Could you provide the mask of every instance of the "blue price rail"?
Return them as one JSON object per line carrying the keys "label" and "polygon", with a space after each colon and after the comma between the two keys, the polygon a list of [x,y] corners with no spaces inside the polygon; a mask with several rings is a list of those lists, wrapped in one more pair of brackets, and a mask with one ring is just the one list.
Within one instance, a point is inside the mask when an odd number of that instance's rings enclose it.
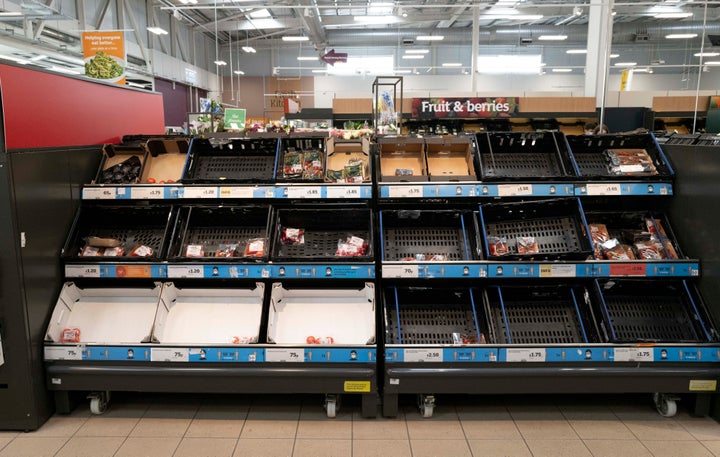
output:
{"label": "blue price rail", "polygon": [[429,262],[391,262],[382,264],[382,276],[385,278],[475,278],[487,276],[487,265],[475,263],[451,263]]}
{"label": "blue price rail", "polygon": [[272,265],[272,270],[271,277],[280,279],[287,278],[296,279],[294,278],[331,279],[371,279],[375,278],[375,266],[370,264],[296,264],[276,264]]}
{"label": "blue price rail", "polygon": [[167,278],[167,266],[163,264],[65,264],[65,277],[70,278]]}
{"label": "blue price rail", "polygon": [[309,347],[265,347],[265,362],[272,362],[313,363],[372,363],[376,362],[376,351],[375,347],[330,347],[329,344]]}
{"label": "blue price rail", "polygon": [[389,363],[486,363],[490,362],[507,363],[589,363],[594,362],[621,363],[625,362],[640,363],[666,362],[685,363],[716,363],[720,361],[720,347],[672,346],[595,346],[561,347],[480,347],[476,346],[430,347],[386,347],[385,361]]}
{"label": "blue price rail", "polygon": [[197,278],[210,279],[214,278],[229,279],[247,278],[258,279],[271,277],[272,273],[272,266],[265,264],[192,264],[188,265],[167,265],[167,278]]}
{"label": "blue price rail", "polygon": [[673,189],[672,184],[664,182],[634,183],[622,183],[599,182],[595,183],[575,184],[575,195],[580,197],[585,196],[668,196],[673,195]]}
{"label": "blue price rail", "polygon": [[366,200],[372,198],[372,186],[368,184],[332,184],[330,185],[297,185],[211,186],[155,185],[113,186],[87,186],[83,188],[82,196],[83,200],[142,200],[163,199],[167,200],[180,199],[347,199],[362,199]]}

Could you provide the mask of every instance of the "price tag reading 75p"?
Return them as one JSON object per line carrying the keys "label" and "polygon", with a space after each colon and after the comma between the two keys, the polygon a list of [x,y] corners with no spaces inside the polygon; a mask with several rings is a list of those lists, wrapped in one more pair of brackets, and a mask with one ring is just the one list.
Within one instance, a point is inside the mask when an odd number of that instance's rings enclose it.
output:
{"label": "price tag reading 75p", "polygon": [[304,350],[301,348],[266,348],[265,360],[268,362],[304,362]]}

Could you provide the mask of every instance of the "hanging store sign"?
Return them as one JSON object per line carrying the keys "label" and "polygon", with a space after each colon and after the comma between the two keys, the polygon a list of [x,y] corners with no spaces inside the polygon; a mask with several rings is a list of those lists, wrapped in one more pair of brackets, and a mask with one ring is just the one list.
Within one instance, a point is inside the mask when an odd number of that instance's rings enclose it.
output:
{"label": "hanging store sign", "polygon": [[485,97],[479,98],[412,98],[412,115],[413,119],[471,118],[505,118],[514,116],[518,110],[519,104],[519,99],[515,97],[499,97],[495,98]]}
{"label": "hanging store sign", "polygon": [[85,66],[85,75],[91,78],[114,83],[121,85],[125,85],[126,67],[126,57],[123,31],[96,31],[94,32],[82,32],[83,51]]}
{"label": "hanging store sign", "polygon": [[240,109],[226,108],[224,114],[224,120],[225,128],[231,130],[241,130],[245,128],[246,120],[246,109]]}

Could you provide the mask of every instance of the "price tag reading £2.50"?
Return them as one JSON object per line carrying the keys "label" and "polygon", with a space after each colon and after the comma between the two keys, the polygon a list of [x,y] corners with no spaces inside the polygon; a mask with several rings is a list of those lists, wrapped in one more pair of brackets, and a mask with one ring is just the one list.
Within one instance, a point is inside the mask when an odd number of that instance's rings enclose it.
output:
{"label": "price tag reading \u00a32.50", "polygon": [[441,348],[433,348],[429,349],[404,349],[404,362],[443,362],[443,353]]}

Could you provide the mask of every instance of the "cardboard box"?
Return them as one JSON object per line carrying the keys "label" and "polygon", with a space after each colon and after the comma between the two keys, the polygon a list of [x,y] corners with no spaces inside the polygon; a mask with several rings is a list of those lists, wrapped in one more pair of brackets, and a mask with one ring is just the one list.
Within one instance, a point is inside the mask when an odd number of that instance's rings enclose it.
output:
{"label": "cardboard box", "polygon": [[426,141],[426,153],[428,170],[428,174],[431,181],[476,181],[476,175],[473,164],[473,145],[469,137],[451,137],[447,138],[428,138]]}
{"label": "cardboard box", "polygon": [[[421,138],[397,137],[384,137],[379,140],[380,168],[380,182],[409,182],[428,181],[427,167],[425,157],[424,140]],[[412,171],[412,174],[399,174],[403,171]]]}
{"label": "cardboard box", "polygon": [[141,177],[140,182],[145,184],[150,177],[157,183],[164,181],[177,182],[181,179],[183,171],[187,158],[189,143],[187,138],[173,140],[165,139],[151,139],[146,143],[146,147],[149,153],[146,158]]}
{"label": "cardboard box", "polygon": [[[326,182],[342,182],[335,179],[331,175],[331,171],[342,171],[347,164],[351,161],[359,160],[363,162],[362,171],[362,182],[368,182],[371,178],[369,162],[370,152],[370,142],[368,138],[363,138],[355,140],[342,140],[335,138],[330,138],[326,144],[327,155],[326,162]],[[353,182],[347,180],[344,182]]]}

